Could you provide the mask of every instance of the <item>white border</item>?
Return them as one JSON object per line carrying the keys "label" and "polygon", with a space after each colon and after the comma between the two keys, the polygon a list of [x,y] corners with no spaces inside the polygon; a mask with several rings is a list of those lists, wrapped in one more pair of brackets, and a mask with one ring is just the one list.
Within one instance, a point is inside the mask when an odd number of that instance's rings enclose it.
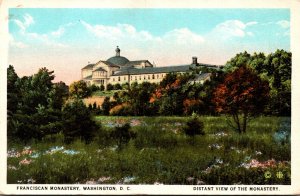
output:
{"label": "white border", "polygon": [[[2,145],[0,149],[0,166],[1,170],[0,175],[0,194],[97,194],[189,194],[193,195],[204,194],[243,194],[247,195],[262,194],[270,195],[285,194],[300,194],[300,158],[299,154],[300,146],[300,134],[296,127],[299,127],[300,91],[300,81],[297,77],[300,73],[300,30],[299,26],[300,18],[300,1],[296,0],[253,0],[249,1],[241,0],[232,0],[222,1],[212,0],[208,1],[204,0],[148,0],[139,1],[129,0],[103,0],[99,1],[93,0],[87,0],[83,1],[77,0],[11,0],[0,0],[0,65],[1,63],[0,77],[0,141]],[[258,187],[279,187],[279,191],[262,192],[238,191],[193,191],[193,187],[212,187],[209,185],[203,186],[183,185],[110,185],[116,187],[119,191],[17,191],[17,185],[6,185],[6,151],[7,153],[6,139],[6,69],[8,65],[8,9],[17,7],[22,8],[289,8],[291,12],[291,36],[292,68],[292,137],[291,139],[292,145],[291,149],[292,153],[292,166],[291,170],[292,180],[292,185],[288,185],[270,186],[266,185]],[[218,187],[226,187],[236,189],[239,187],[257,187],[253,185],[245,185],[239,186],[229,185],[223,186],[213,186],[215,190]],[[78,186],[82,187],[88,185],[52,185],[63,187],[70,186],[74,187]],[[118,189],[121,187],[125,188],[122,192]],[[51,185],[39,185],[51,187]],[[29,186],[39,186],[37,185],[26,185]],[[125,190],[129,187],[129,191]]]}

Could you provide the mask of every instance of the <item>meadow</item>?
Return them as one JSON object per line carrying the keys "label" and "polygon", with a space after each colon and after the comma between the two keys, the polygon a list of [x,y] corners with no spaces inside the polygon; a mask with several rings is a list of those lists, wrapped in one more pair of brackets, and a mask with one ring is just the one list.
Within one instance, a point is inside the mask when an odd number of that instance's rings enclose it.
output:
{"label": "meadow", "polygon": [[[190,137],[184,134],[183,129],[189,117],[130,117],[96,116],[95,119],[102,128],[91,143],[87,144],[83,141],[77,140],[69,144],[64,144],[62,134],[47,137],[40,141],[31,141],[25,146],[19,143],[8,143],[7,162],[7,182],[14,184],[20,183],[83,184],[206,184],[214,185],[223,184],[291,184],[291,159],[290,126],[292,120],[288,117],[269,117],[263,116],[255,118],[250,122],[246,133],[240,134],[234,131],[227,125],[225,116],[214,117],[210,116],[201,116],[200,118],[204,123],[205,135]],[[120,148],[115,140],[109,136],[114,127],[123,125],[130,122],[130,130],[136,134],[127,144]],[[266,172],[272,173],[266,177]]]}

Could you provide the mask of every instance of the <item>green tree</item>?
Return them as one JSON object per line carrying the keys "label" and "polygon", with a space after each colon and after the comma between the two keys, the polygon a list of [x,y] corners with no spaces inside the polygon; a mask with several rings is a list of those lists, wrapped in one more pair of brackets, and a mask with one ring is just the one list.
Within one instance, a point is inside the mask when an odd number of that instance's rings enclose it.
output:
{"label": "green tree", "polygon": [[89,110],[82,101],[83,100],[76,99],[72,101],[67,103],[62,112],[62,119],[64,123],[63,130],[64,135],[67,143],[68,143],[72,141],[77,138],[79,138],[83,140],[87,143],[89,143],[98,130],[99,128],[93,120],[92,120],[90,111]]}
{"label": "green tree", "polygon": [[268,80],[270,84],[271,90],[271,100],[268,106],[269,111],[277,115],[291,116],[291,56],[292,54],[283,50],[278,50],[274,53],[268,55],[264,63],[265,70],[264,71],[264,75]]}
{"label": "green tree", "polygon": [[109,115],[109,112],[112,106],[112,105],[110,101],[110,97],[105,97],[104,101],[103,102],[101,108],[102,106],[102,110],[104,115]]}
{"label": "green tree", "polygon": [[185,127],[184,126],[184,131],[186,135],[193,137],[196,135],[203,135],[205,134],[204,129],[203,131],[204,125],[202,121],[201,121],[197,115],[194,115],[189,119],[188,120]]}
{"label": "green tree", "polygon": [[63,82],[61,81],[57,83],[55,83],[53,84],[52,89],[49,93],[49,98],[48,100],[50,109],[51,108],[61,110],[63,105],[68,98],[69,87]]}
{"label": "green tree", "polygon": [[112,132],[111,133],[111,137],[115,139],[117,142],[118,148],[119,150],[123,149],[124,145],[125,145],[129,142],[131,138],[135,138],[136,136],[136,134],[134,132],[130,131],[130,127],[131,128],[129,123],[127,123],[121,126],[116,126]]}
{"label": "green tree", "polygon": [[242,66],[249,64],[250,60],[251,60],[251,56],[248,52],[244,51],[245,52],[239,53],[234,57],[229,60],[225,65],[225,72],[231,72],[237,69]]}
{"label": "green tree", "polygon": [[83,98],[90,96],[91,94],[90,88],[88,88],[87,83],[82,80],[74,82],[70,85],[69,89],[69,93],[71,97],[76,98],[82,99]]}

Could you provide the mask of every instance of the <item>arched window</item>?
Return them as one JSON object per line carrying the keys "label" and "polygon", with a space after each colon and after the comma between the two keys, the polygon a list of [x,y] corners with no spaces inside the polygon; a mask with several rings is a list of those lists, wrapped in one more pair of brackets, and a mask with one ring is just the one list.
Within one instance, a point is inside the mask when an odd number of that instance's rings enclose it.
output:
{"label": "arched window", "polygon": [[118,81],[120,81],[120,75],[118,78]]}
{"label": "arched window", "polygon": [[155,79],[155,75],[153,73],[152,78],[153,79]]}

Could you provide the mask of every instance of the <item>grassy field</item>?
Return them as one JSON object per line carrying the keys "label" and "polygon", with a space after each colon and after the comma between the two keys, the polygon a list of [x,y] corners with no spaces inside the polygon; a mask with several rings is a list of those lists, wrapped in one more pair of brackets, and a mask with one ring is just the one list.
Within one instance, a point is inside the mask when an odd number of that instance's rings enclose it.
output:
{"label": "grassy field", "polygon": [[[253,119],[248,128],[247,133],[240,135],[227,126],[226,117],[215,117],[205,116],[200,118],[204,123],[205,136],[197,136],[193,139],[187,136],[182,132],[188,117],[120,117],[98,116],[94,118],[102,127],[92,143],[86,144],[80,141],[76,141],[68,145],[64,144],[62,134],[39,142],[32,142],[26,146],[19,144],[9,144],[7,158],[8,170],[8,183],[72,183],[95,184],[212,184],[290,184],[290,162],[291,158],[290,141],[290,118],[276,117],[260,117]],[[119,149],[114,140],[108,135],[116,127],[127,122],[131,124],[131,130],[136,133],[136,138],[130,140],[124,148]],[[273,176],[265,178],[265,172],[270,172]]]}

